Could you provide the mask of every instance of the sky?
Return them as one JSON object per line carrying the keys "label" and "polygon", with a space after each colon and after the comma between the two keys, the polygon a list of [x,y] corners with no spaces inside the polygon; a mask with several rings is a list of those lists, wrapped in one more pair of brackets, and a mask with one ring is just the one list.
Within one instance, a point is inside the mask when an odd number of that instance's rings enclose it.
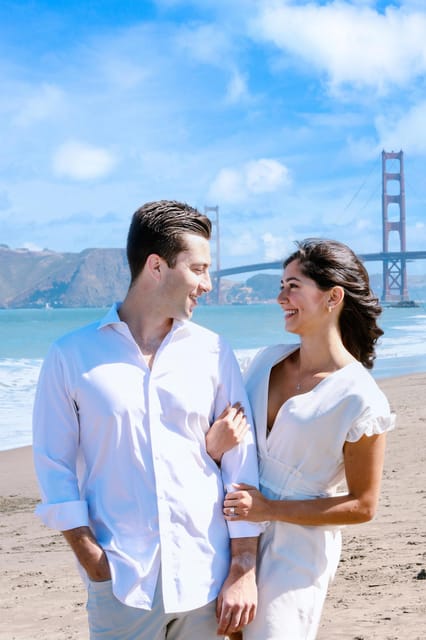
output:
{"label": "sky", "polygon": [[[294,249],[294,240],[316,235],[344,241],[359,253],[382,251],[382,151],[404,151],[408,250],[426,249],[426,5],[423,0],[191,0],[1,0],[0,9],[0,244],[21,248],[79,252],[88,247],[124,247],[131,214],[146,201],[178,199],[199,208],[219,206],[220,266],[225,267],[280,259]],[[399,250],[399,235],[393,232],[390,248]]]}

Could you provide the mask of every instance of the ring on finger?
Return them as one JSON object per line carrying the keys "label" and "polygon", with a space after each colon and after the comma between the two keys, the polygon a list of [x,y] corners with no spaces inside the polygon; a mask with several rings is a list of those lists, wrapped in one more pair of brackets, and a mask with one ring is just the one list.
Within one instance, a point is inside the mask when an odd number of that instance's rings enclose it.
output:
{"label": "ring on finger", "polygon": [[231,507],[230,510],[231,515],[235,515],[236,514],[235,507]]}

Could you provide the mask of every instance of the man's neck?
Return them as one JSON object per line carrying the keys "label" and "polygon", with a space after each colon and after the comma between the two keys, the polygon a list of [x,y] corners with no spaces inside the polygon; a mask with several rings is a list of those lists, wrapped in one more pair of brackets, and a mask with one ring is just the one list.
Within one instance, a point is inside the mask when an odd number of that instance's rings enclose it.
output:
{"label": "man's neck", "polygon": [[121,306],[118,313],[121,320],[126,323],[136,343],[137,343],[149,366],[151,366],[157,351],[165,337],[171,329],[173,324],[173,318],[161,318],[156,311],[156,305],[150,303],[146,300],[137,299],[133,296],[128,295]]}

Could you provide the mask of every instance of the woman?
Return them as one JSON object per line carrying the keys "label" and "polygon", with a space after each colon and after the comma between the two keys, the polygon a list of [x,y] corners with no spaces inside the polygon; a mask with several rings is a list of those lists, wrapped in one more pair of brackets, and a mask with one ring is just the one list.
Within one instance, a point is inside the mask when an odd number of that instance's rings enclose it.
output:
{"label": "woman", "polygon": [[283,310],[286,330],[300,336],[300,344],[268,347],[256,356],[246,375],[247,389],[255,420],[259,455],[261,493],[249,485],[239,484],[224,500],[224,513],[227,520],[271,521],[260,540],[258,576],[259,601],[256,619],[243,630],[244,640],[311,640],[316,637],[327,588],[336,571],[341,549],[341,526],[369,521],[374,517],[378,501],[384,458],[386,431],[394,427],[394,419],[386,399],[367,370],[373,367],[376,342],[383,332],[375,322],[382,309],[371,291],[367,272],[361,262],[348,247],[338,242],[319,239],[309,239],[297,244],[298,248],[285,262],[278,302]]}

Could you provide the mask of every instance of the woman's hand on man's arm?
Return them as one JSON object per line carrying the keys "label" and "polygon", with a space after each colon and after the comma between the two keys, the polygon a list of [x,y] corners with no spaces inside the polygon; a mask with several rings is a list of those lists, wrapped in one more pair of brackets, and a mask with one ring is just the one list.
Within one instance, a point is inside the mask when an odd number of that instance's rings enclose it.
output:
{"label": "woman's hand on man's arm", "polygon": [[206,446],[208,454],[220,465],[223,454],[241,442],[244,438],[248,430],[248,427],[244,410],[240,402],[237,402],[231,406],[230,403],[211,426],[206,435]]}

